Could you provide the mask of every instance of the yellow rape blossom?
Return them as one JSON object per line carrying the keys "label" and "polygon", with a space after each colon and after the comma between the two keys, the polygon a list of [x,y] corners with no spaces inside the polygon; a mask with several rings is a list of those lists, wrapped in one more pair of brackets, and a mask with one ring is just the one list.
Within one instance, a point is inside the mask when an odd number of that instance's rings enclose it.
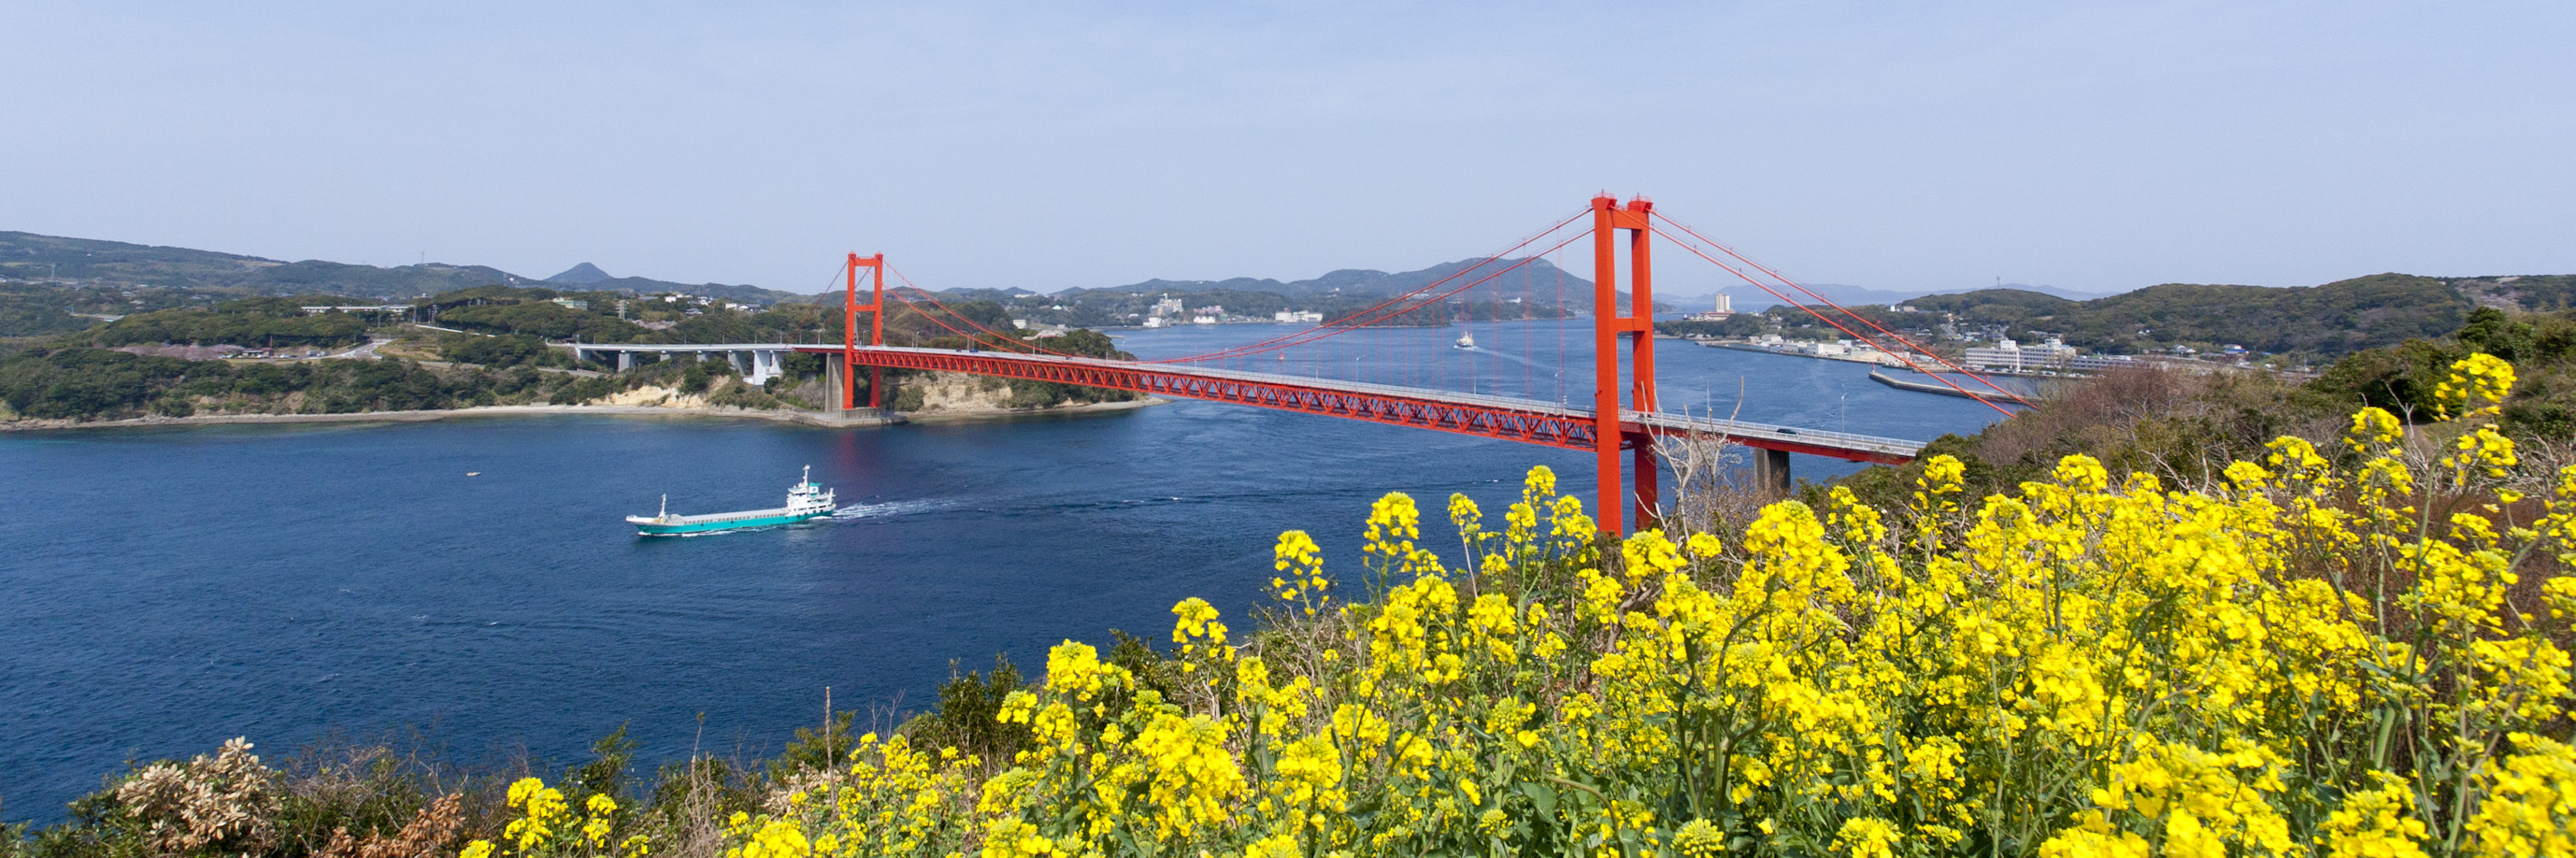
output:
{"label": "yellow rape blossom", "polygon": [[[722,832],[729,858],[920,855],[1808,854],[1875,858],[2000,853],[2045,856],[2498,856],[2576,852],[2576,755],[2561,740],[2575,696],[2566,641],[2576,609],[2576,467],[2558,475],[2536,521],[2446,500],[2448,492],[2531,483],[2509,439],[2487,421],[2439,428],[2439,448],[2410,447],[2396,417],[2363,408],[2340,461],[2290,437],[2202,482],[2115,472],[2090,456],[2065,456],[2040,480],[1972,499],[1961,460],[1927,458],[1907,509],[1875,510],[1847,487],[1759,508],[1727,544],[1712,534],[1643,529],[1610,546],[1547,469],[1532,469],[1494,535],[1471,500],[1450,498],[1465,577],[1422,544],[1419,510],[1401,493],[1378,499],[1362,536],[1372,592],[1322,611],[1321,551],[1303,531],[1282,533],[1265,576],[1282,608],[1238,640],[1206,599],[1176,603],[1171,648],[1132,674],[1072,640],[1050,649],[1043,681],[1006,694],[989,717],[1031,741],[1007,766],[866,736],[843,767],[793,782],[809,799],[733,820]],[[561,800],[536,783],[512,787],[512,808],[535,819],[539,848],[568,848]],[[2511,392],[2510,368],[2464,361],[2455,386],[2466,418]]]}
{"label": "yellow rape blossom", "polygon": [[2515,370],[2509,363],[2486,353],[2477,353],[2452,364],[2448,377],[2436,386],[2435,395],[2437,415],[2452,419],[2464,419],[2497,413],[2515,383]]}

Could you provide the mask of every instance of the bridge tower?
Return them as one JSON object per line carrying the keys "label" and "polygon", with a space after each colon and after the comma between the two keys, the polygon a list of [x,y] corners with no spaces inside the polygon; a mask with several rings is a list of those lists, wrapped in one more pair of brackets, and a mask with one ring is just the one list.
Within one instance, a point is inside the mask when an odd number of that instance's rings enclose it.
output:
{"label": "bridge tower", "polygon": [[[842,409],[847,410],[857,408],[855,396],[856,371],[860,365],[856,333],[856,318],[863,310],[873,315],[869,345],[882,345],[884,321],[884,257],[882,253],[864,258],[853,252],[848,255],[848,282],[845,300],[845,336],[842,379]],[[869,408],[882,410],[882,366],[869,365],[870,389]],[[864,267],[871,271],[872,298],[870,303],[862,305],[857,300],[859,270]]]}
{"label": "bridge tower", "polygon": [[[1659,504],[1658,467],[1653,435],[1643,431],[1629,432],[1622,428],[1620,337],[1626,334],[1630,385],[1627,410],[1649,412],[1657,410],[1653,352],[1650,233],[1651,202],[1639,196],[1623,204],[1606,193],[1591,199],[1593,215],[1596,380],[1595,427],[1598,484],[1596,497],[1599,528],[1613,537],[1623,532],[1623,506],[1633,503],[1636,525],[1645,526]],[[1629,310],[1624,315],[1618,311],[1618,271],[1617,236],[1622,231],[1628,232]],[[1632,450],[1635,492],[1625,491],[1620,450]]]}

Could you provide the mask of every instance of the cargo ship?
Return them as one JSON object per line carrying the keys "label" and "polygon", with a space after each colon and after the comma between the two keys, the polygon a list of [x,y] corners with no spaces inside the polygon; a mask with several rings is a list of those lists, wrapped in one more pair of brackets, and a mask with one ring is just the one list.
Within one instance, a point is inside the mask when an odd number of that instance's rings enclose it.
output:
{"label": "cargo ship", "polygon": [[785,506],[781,508],[696,515],[671,515],[667,508],[667,494],[663,499],[662,511],[654,516],[627,516],[626,521],[638,527],[638,536],[670,536],[749,528],[800,522],[831,514],[836,508],[833,490],[822,487],[810,480],[810,466],[806,466],[804,477],[789,489]]}

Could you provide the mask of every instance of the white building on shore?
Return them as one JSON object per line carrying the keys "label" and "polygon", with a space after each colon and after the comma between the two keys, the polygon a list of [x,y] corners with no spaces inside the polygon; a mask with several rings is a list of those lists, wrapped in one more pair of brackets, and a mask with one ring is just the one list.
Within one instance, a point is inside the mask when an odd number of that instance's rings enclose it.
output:
{"label": "white building on shore", "polygon": [[1712,322],[1725,320],[1734,314],[1731,308],[1731,296],[1722,292],[1715,295],[1713,311],[1688,314],[1685,320]]}
{"label": "white building on shore", "polygon": [[2016,372],[2069,369],[2076,357],[2077,350],[2053,337],[2036,346],[2025,346],[2009,338],[2000,339],[1993,347],[1973,347],[1965,350],[1963,364],[1970,368]]}
{"label": "white building on shore", "polygon": [[2075,347],[2065,345],[2060,338],[2051,337],[2037,345],[2022,345],[2008,338],[1999,340],[1994,347],[1977,347],[1966,349],[1962,363],[1968,368],[2016,372],[2050,371],[2097,372],[2135,364],[2131,357],[2116,355],[2081,355]]}

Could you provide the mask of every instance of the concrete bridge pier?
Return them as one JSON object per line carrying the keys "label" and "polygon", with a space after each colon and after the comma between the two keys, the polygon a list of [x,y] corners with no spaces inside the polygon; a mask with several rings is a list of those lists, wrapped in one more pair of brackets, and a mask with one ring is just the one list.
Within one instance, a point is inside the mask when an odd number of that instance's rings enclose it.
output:
{"label": "concrete bridge pier", "polygon": [[1755,477],[1756,485],[1785,493],[1793,488],[1790,465],[1790,455],[1787,451],[1756,448],[1749,448],[1754,455]]}
{"label": "concrete bridge pier", "polygon": [[760,385],[782,374],[781,352],[762,350],[746,350],[726,353],[749,384]]}
{"label": "concrete bridge pier", "polygon": [[836,355],[824,360],[827,404],[808,422],[828,426],[882,426],[905,422],[901,415],[890,410],[865,407],[839,409],[840,399],[846,389],[846,365]]}

